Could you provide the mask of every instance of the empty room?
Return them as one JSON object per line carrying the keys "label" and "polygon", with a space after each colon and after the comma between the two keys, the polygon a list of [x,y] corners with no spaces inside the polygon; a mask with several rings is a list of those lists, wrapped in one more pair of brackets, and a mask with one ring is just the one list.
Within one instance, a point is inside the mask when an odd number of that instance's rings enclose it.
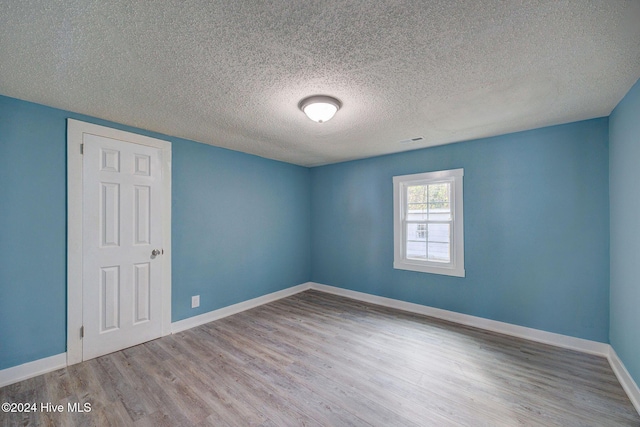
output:
{"label": "empty room", "polygon": [[328,1],[162,0],[151,2],[88,0],[0,1],[0,426],[640,426],[640,144],[640,1]]}

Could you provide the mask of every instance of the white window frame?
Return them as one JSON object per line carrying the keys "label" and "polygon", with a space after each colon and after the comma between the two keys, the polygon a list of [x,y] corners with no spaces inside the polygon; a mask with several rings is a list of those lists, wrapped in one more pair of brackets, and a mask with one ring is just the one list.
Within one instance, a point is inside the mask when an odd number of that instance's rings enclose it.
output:
{"label": "white window frame", "polygon": [[[393,177],[394,217],[394,268],[398,269],[461,277],[465,277],[464,260],[463,184],[464,169],[445,170]],[[407,238],[406,233],[407,187],[415,185],[435,184],[442,182],[451,182],[451,209],[452,213],[451,262],[445,263],[425,260],[407,259],[405,252]]]}

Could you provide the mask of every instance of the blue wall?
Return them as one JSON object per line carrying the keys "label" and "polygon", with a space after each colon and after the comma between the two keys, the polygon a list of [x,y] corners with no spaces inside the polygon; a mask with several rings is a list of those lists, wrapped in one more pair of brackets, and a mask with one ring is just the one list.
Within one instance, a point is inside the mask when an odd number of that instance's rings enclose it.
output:
{"label": "blue wall", "polygon": [[[66,118],[72,118],[134,132],[171,141],[173,150],[172,215],[173,262],[172,321],[178,320],[309,281],[310,272],[310,222],[309,169],[144,131],[60,110],[0,96],[0,369],[66,352]],[[201,295],[201,307],[190,309],[191,295]]]}
{"label": "blue wall", "polygon": [[0,369],[60,353],[66,352],[66,126],[63,113],[46,107],[0,96]]}
{"label": "blue wall", "polygon": [[[184,141],[173,145],[173,201],[172,236],[173,242],[172,303],[173,321],[179,320],[306,282],[310,276],[310,173],[308,169],[197,143]],[[197,309],[191,309],[191,295],[200,294],[201,306]]]}
{"label": "blue wall", "polygon": [[[0,370],[66,351],[66,121],[68,117],[170,140],[173,147],[173,322],[304,282],[308,280],[607,343],[609,338],[637,382],[640,374],[637,302],[640,294],[632,271],[640,239],[634,216],[640,209],[640,197],[633,196],[640,150],[637,139],[640,92],[637,84],[609,119],[605,118],[363,160],[309,169],[136,129],[85,116],[0,96]],[[392,176],[459,167],[465,168],[465,226],[466,278],[393,270]],[[612,242],[611,331],[609,327],[609,166],[611,170],[611,230]],[[201,308],[190,309],[190,296],[201,294]],[[609,137],[612,144],[609,165]]]}
{"label": "blue wall", "polygon": [[640,281],[638,271],[640,261],[640,81],[638,81],[616,108],[610,116],[610,194],[611,216],[610,236],[611,242],[611,276],[610,285],[611,311],[610,342],[636,383],[640,385]]}
{"label": "blue wall", "polygon": [[[603,118],[502,136],[315,168],[311,172],[312,216],[312,281],[515,324],[608,343],[609,306],[608,118]],[[393,226],[392,176],[464,167],[465,249],[466,278],[393,270]]]}

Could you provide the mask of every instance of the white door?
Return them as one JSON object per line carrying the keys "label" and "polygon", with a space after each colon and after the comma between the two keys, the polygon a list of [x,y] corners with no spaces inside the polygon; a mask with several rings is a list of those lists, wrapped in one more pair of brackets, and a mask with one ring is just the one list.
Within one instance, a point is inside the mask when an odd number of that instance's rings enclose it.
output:
{"label": "white door", "polygon": [[160,337],[163,330],[162,316],[163,232],[162,150],[154,147],[137,144],[107,137],[83,133],[82,194],[82,315],[84,336],[82,342],[83,361]]}

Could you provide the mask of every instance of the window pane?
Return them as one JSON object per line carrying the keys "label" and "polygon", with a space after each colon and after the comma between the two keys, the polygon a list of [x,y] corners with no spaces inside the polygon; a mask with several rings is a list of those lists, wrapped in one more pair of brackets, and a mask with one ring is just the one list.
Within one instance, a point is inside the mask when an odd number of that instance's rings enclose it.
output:
{"label": "window pane", "polygon": [[425,219],[428,211],[428,186],[425,185],[407,186],[407,220],[420,220]]}
{"label": "window pane", "polygon": [[405,253],[408,259],[427,259],[427,224],[407,224],[407,233]]}
{"label": "window pane", "polygon": [[429,220],[438,221],[447,221],[451,219],[450,190],[451,184],[445,181],[444,183],[430,184],[427,191],[428,195],[428,201],[427,199]]}
{"label": "window pane", "polygon": [[451,262],[450,247],[450,224],[436,224],[430,223],[427,228],[428,229],[427,238],[427,252],[428,254],[427,259],[431,261],[444,262]]}

